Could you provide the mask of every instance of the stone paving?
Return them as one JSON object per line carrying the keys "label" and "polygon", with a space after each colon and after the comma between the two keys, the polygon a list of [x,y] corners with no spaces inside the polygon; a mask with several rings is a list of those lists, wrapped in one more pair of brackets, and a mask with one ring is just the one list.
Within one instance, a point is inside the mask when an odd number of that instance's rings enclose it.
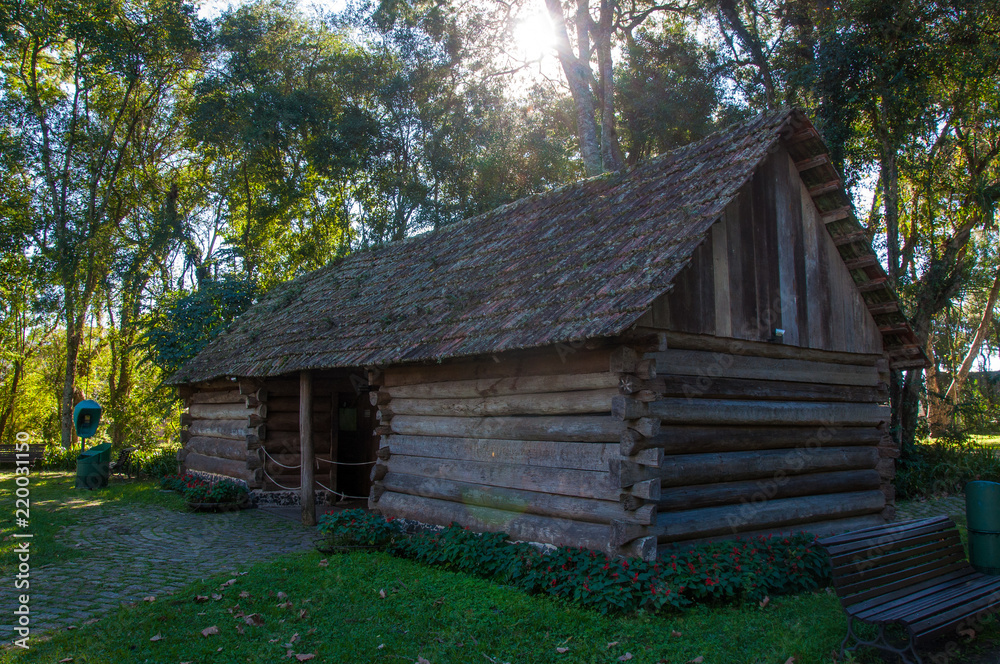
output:
{"label": "stone paving", "polygon": [[966,519],[965,512],[966,508],[964,495],[960,494],[925,500],[901,501],[897,502],[896,519],[900,520],[932,517],[937,516],[949,516],[959,524],[964,524]]}
{"label": "stone paving", "polygon": [[[30,606],[33,633],[80,624],[118,607],[123,603],[141,601],[145,596],[169,594],[190,583],[224,571],[232,571],[263,559],[308,548],[313,544],[314,532],[293,521],[256,509],[220,514],[199,514],[179,512],[155,506],[129,505],[105,505],[98,509],[81,510],[80,521],[60,533],[60,542],[88,551],[87,555],[61,563],[33,567],[31,571]],[[16,605],[16,593],[11,582],[0,587],[1,634],[4,641],[9,641],[14,629],[9,622]]]}

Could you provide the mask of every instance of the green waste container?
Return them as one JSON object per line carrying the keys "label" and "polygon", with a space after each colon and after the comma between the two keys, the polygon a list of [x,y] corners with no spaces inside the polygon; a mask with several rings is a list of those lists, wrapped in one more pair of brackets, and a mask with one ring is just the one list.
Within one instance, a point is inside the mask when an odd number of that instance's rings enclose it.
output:
{"label": "green waste container", "polygon": [[965,486],[970,564],[979,572],[991,575],[1000,575],[1000,483],[985,481],[972,481]]}
{"label": "green waste container", "polygon": [[110,473],[109,469],[111,452],[111,443],[105,443],[93,447],[81,453],[77,461],[76,488],[94,489],[107,487]]}

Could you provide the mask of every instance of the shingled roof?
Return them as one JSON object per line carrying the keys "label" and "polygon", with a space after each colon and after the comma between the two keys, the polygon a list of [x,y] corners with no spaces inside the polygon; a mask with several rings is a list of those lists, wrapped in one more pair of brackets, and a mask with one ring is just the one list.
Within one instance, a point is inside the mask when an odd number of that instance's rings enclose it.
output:
{"label": "shingled roof", "polygon": [[307,369],[358,367],[476,355],[621,334],[670,286],[713,224],[768,153],[780,140],[792,156],[831,232],[854,238],[838,246],[883,332],[887,347],[900,365],[924,361],[869,242],[861,230],[817,132],[799,109],[763,114],[627,170],[594,177],[521,200],[445,228],[358,253],[275,288],[170,379],[173,384],[195,382],[223,376],[266,377]]}

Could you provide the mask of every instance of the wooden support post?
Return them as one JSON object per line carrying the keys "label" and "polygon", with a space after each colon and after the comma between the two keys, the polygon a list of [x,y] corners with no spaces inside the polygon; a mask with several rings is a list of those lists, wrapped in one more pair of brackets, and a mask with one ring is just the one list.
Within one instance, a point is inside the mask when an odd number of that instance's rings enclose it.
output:
{"label": "wooden support post", "polygon": [[312,430],[312,373],[303,370],[300,374],[299,436],[301,457],[301,517],[303,525],[310,526],[316,526],[314,481],[315,463]]}

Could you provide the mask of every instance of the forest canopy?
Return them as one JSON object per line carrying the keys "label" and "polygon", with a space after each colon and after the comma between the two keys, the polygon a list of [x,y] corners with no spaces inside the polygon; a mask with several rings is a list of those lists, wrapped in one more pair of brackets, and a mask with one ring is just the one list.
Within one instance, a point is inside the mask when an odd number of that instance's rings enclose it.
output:
{"label": "forest canopy", "polygon": [[829,4],[800,0],[520,0],[468,3],[434,0],[359,1],[318,10],[286,0],[245,1],[211,17],[183,0],[106,0],[94,3],[0,0],[0,443],[23,430],[38,441],[71,444],[70,411],[79,398],[97,398],[108,410],[101,436],[118,445],[149,446],[173,437],[178,402],[161,382],[268,289],[347,255],[445,225],[560,184],[625,167],[704,136],[737,119],[782,106],[802,106],[821,130],[932,367],[892,376],[893,430],[903,440],[956,427],[1000,426],[1000,413],[970,377],[1000,345],[994,312],[1000,287],[996,207],[1000,194],[1000,18],[996,0],[845,0]]}

